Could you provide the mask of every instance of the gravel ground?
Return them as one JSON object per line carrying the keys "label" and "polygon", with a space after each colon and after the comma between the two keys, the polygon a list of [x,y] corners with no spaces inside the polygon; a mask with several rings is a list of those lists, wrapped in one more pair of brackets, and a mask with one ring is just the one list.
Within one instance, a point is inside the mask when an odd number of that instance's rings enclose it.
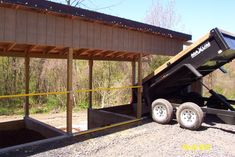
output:
{"label": "gravel ground", "polygon": [[[235,126],[231,125],[214,123],[213,125],[210,125],[203,123],[202,129],[198,131],[193,131],[187,130],[180,128],[177,123],[170,125],[162,125],[152,122],[150,122],[143,125],[130,129],[108,135],[101,137],[96,138],[81,142],[61,148],[49,151],[34,155],[34,157],[43,157],[47,156],[64,157],[93,156],[97,157],[102,156],[145,156],[152,157],[150,156],[159,157],[199,157],[203,156],[208,157],[235,157]],[[186,148],[183,146],[189,146]]]}

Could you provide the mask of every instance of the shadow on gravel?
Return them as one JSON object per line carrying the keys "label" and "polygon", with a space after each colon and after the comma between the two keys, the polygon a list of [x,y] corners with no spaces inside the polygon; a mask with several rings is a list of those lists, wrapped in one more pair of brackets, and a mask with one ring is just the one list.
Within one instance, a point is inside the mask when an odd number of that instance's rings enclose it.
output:
{"label": "shadow on gravel", "polygon": [[205,123],[209,125],[211,126],[201,126],[200,129],[196,130],[199,131],[204,131],[208,129],[215,129],[223,131],[228,133],[235,134],[235,131],[231,130],[218,127],[216,127],[216,124],[220,123],[224,124],[224,122],[218,118],[213,116],[208,116],[204,119],[204,123]]}

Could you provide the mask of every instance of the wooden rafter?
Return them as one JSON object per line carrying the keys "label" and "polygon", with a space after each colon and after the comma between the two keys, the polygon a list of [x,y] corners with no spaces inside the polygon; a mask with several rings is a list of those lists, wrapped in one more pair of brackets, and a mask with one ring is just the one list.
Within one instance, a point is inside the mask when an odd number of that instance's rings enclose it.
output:
{"label": "wooden rafter", "polygon": [[76,54],[76,56],[80,56],[84,54],[88,51],[88,49],[82,48],[83,49],[79,49]]}
{"label": "wooden rafter", "polygon": [[108,54],[104,56],[106,58],[115,56],[116,54],[120,54],[120,51],[114,51],[110,53],[108,53]]}
{"label": "wooden rafter", "polygon": [[70,50],[69,49],[68,47],[66,48],[64,48],[59,54],[59,55],[63,55]]}
{"label": "wooden rafter", "polygon": [[13,43],[9,44],[9,45],[6,50],[8,53],[10,51],[15,47],[16,43]]}
{"label": "wooden rafter", "polygon": [[54,46],[50,46],[46,48],[43,52],[43,54],[48,54],[57,47]]}
{"label": "wooden rafter", "polygon": [[127,52],[121,52],[120,54],[115,57],[120,58],[121,56],[121,58],[127,54],[130,54]]}
{"label": "wooden rafter", "polygon": [[29,52],[33,50],[33,49],[37,47],[37,45],[30,45],[27,50]]}
{"label": "wooden rafter", "polygon": [[102,50],[98,50],[96,51],[95,52],[92,56],[102,56],[103,53],[107,51]]}

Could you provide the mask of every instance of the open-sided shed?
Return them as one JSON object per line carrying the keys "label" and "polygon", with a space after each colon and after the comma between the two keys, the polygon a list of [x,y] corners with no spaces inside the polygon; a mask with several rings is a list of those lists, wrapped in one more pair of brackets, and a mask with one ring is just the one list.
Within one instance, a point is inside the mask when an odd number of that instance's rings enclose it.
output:
{"label": "open-sided shed", "polygon": [[[132,63],[133,84],[136,84],[135,77],[136,62],[138,62],[138,85],[142,86],[142,57],[150,54],[163,55],[173,55],[182,50],[184,43],[191,39],[190,35],[142,23],[83,9],[56,3],[43,0],[0,0],[0,56],[15,57],[25,57],[25,94],[29,93],[29,70],[30,58],[42,58],[67,59],[67,131],[68,135],[72,133],[72,106],[73,102],[72,97],[73,92],[72,81],[72,63],[74,59],[81,59],[89,61],[89,88],[92,89],[92,78],[93,60],[127,61]],[[109,112],[116,109],[107,109],[101,114],[99,110],[92,110],[92,92],[90,92],[89,101],[89,122],[90,128],[95,128],[114,123],[129,120],[125,115],[120,118],[120,114]],[[25,124],[31,128],[46,133],[45,137],[53,137],[53,135],[62,135],[64,134],[29,117],[29,97],[26,96],[24,108],[25,108]],[[138,101],[136,117],[131,119],[141,118],[141,88],[138,89]],[[14,127],[21,126],[22,121],[16,125],[10,122],[0,125],[0,127],[10,126]],[[118,110],[125,110],[125,108],[115,108]]]}

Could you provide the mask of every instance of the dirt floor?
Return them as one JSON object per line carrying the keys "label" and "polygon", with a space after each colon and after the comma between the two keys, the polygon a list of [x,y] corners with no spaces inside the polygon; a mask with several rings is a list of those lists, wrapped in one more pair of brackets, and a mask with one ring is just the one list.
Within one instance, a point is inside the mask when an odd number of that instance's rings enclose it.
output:
{"label": "dirt floor", "polygon": [[96,156],[100,157],[105,156],[143,156],[150,157],[148,156],[161,157],[168,157],[172,156],[177,157],[235,157],[235,126],[233,125],[215,123],[205,124],[204,122],[202,128],[198,131],[193,131],[187,130],[180,128],[178,124],[174,122],[170,125],[161,125],[154,122],[150,122],[140,126],[119,132],[78,143],[61,148],[49,151],[34,155],[34,157],[43,157],[47,156],[64,157],[75,157],[86,156],[91,157]]}

